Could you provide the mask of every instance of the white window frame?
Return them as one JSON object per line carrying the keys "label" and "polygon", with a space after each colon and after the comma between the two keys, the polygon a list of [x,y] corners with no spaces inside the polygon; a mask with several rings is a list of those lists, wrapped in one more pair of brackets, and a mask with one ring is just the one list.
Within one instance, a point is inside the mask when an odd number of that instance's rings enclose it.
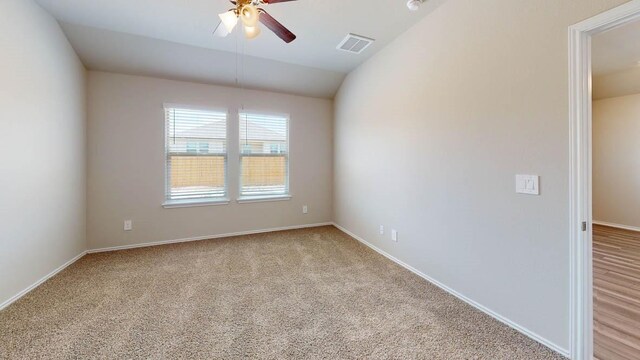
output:
{"label": "white window frame", "polygon": [[[277,201],[289,201],[292,197],[290,190],[291,150],[290,132],[291,120],[290,114],[268,112],[258,110],[242,109],[237,112],[237,125],[238,132],[237,136],[239,143],[238,149],[239,153],[238,160],[238,190],[239,196],[236,201],[239,203],[251,203]],[[269,194],[247,195],[242,195],[242,161],[243,157],[255,157],[257,154],[243,154],[243,146],[240,131],[240,126],[243,114],[248,114],[281,117],[286,119],[286,143],[287,151],[285,155],[286,162],[285,175],[285,192],[282,194]],[[275,154],[260,154],[260,156],[272,156]]]}
{"label": "white window frame", "polygon": [[[229,198],[229,188],[228,184],[229,174],[229,168],[228,164],[230,139],[229,134],[229,124],[230,114],[228,109],[222,108],[188,105],[169,103],[163,103],[164,124],[163,128],[164,132],[164,183],[164,201],[162,204],[163,207],[168,209],[173,208],[179,208],[209,206],[226,205],[230,203]],[[167,130],[166,111],[173,108],[217,112],[226,114],[226,132],[224,162],[224,195],[220,197],[203,198],[183,199],[177,200],[169,198],[170,190],[170,163],[168,158],[170,154],[168,145]]]}

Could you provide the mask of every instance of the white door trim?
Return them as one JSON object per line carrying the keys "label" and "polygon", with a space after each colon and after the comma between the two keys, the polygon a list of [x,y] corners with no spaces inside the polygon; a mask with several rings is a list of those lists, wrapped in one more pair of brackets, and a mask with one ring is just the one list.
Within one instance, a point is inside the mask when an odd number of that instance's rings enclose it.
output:
{"label": "white door trim", "polygon": [[[633,0],[625,4],[569,27],[569,70],[570,92],[570,128],[571,138],[570,161],[570,235],[571,305],[570,343],[571,360],[591,360],[593,356],[593,315],[592,238],[592,155],[591,140],[592,132],[591,38],[595,35],[636,20],[640,20],[640,0]],[[583,221],[587,224],[586,231],[581,230]]]}

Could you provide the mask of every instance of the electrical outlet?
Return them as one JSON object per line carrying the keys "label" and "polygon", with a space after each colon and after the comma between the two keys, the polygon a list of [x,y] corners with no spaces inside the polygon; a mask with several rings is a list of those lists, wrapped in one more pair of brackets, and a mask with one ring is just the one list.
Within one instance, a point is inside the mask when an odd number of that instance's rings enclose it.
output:
{"label": "electrical outlet", "polygon": [[304,205],[302,210],[303,212],[303,214],[307,214],[308,212],[308,206],[306,205]]}
{"label": "electrical outlet", "polygon": [[382,235],[384,234],[384,227],[385,226],[381,225],[379,227],[379,234]]}
{"label": "electrical outlet", "polygon": [[133,229],[132,220],[125,220],[124,223],[124,231],[131,231]]}
{"label": "electrical outlet", "polygon": [[392,239],[394,242],[398,242],[398,234],[397,230],[393,229],[391,231],[391,235]]}

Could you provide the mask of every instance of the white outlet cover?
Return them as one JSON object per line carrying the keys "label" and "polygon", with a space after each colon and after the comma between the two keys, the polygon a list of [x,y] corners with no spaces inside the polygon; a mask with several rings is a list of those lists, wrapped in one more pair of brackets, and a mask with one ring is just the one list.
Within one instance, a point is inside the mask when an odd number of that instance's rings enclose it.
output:
{"label": "white outlet cover", "polygon": [[131,231],[132,229],[132,220],[125,220],[124,223],[124,230],[127,231]]}
{"label": "white outlet cover", "polygon": [[398,240],[398,232],[394,229],[392,229],[391,232],[392,240],[395,242],[399,241]]}
{"label": "white outlet cover", "polygon": [[539,180],[539,176],[535,175],[516,175],[516,193],[532,195],[540,195]]}
{"label": "white outlet cover", "polygon": [[382,225],[380,225],[379,230],[380,235],[383,235],[384,233],[384,226]]}
{"label": "white outlet cover", "polygon": [[306,214],[308,213],[308,207],[309,206],[305,205],[303,207],[303,213]]}

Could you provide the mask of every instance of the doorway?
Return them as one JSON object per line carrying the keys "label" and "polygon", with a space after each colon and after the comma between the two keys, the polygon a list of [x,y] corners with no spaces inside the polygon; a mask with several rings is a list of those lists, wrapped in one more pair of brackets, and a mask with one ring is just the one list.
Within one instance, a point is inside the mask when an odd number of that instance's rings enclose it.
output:
{"label": "doorway", "polygon": [[[569,31],[571,148],[570,190],[571,288],[571,359],[590,360],[594,355],[594,266],[593,181],[593,100],[593,61],[592,42],[594,37],[635,22],[640,19],[640,0],[635,0],[570,27]],[[600,242],[602,236],[615,236],[602,230],[599,225],[595,225],[596,236]],[[601,243],[596,243],[596,250],[601,249]],[[596,271],[607,271],[600,268]]]}
{"label": "doorway", "polygon": [[592,157],[593,268],[594,358],[602,360],[623,360],[640,358],[640,21],[634,21],[606,32],[595,35],[592,40],[592,135],[591,139]]}

